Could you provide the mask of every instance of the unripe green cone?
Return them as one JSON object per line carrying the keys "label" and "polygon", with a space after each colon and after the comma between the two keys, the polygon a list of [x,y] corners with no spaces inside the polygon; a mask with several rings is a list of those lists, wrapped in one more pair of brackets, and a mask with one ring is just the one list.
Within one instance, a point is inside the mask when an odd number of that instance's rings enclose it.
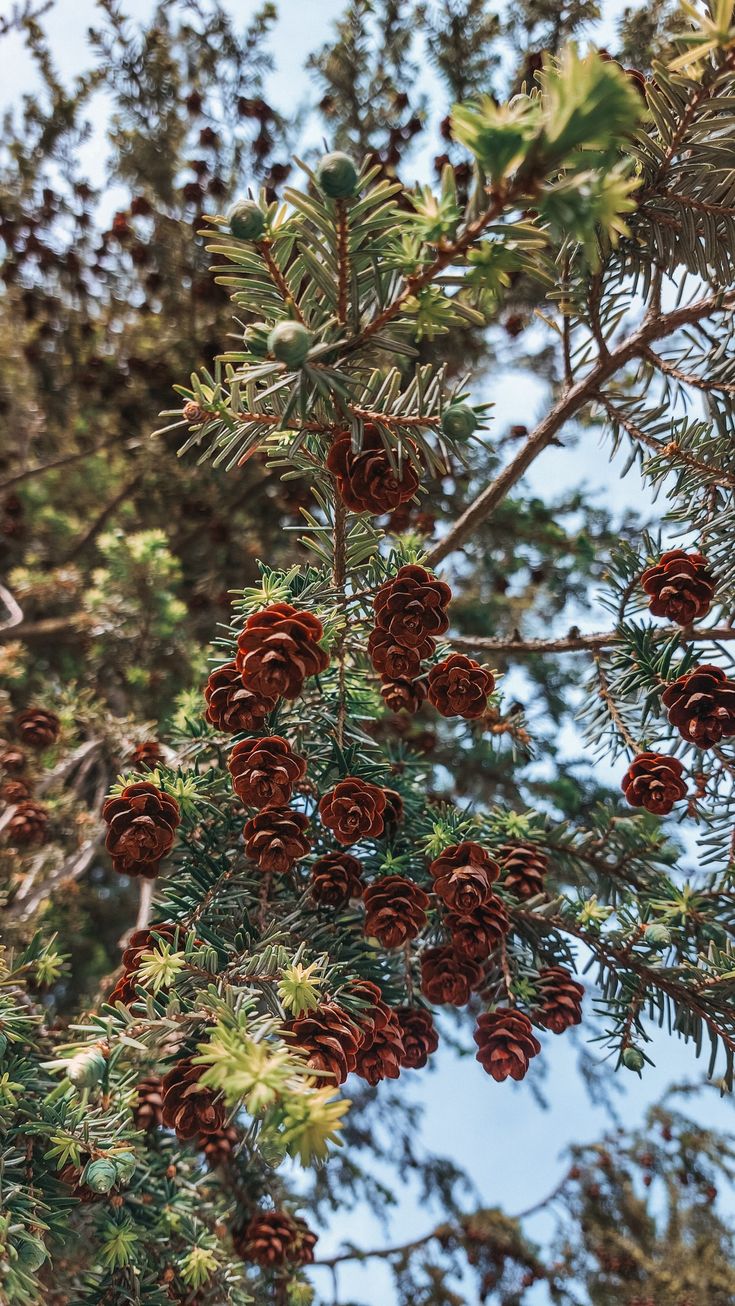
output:
{"label": "unripe green cone", "polygon": [[116,1171],[117,1182],[126,1184],[132,1177],[136,1167],[136,1158],[134,1154],[128,1150],[124,1152],[116,1153],[112,1158]]}
{"label": "unripe green cone", "polygon": [[27,1239],[19,1243],[16,1248],[17,1252],[18,1262],[24,1270],[31,1273],[37,1271],[43,1264],[47,1258],[47,1251],[43,1243],[35,1239]]}
{"label": "unripe green cone", "polygon": [[231,208],[228,214],[228,220],[231,232],[236,238],[247,241],[253,241],[259,239],[263,233],[265,225],[265,215],[256,202],[251,200],[242,200],[235,203]]}
{"label": "unripe green cone", "polygon": [[259,357],[266,357],[269,348],[268,343],[269,328],[267,323],[259,322],[248,325],[245,329],[243,335],[244,346],[253,354]]}
{"label": "unripe green cone", "polygon": [[643,1069],[645,1062],[644,1056],[638,1048],[630,1046],[624,1049],[622,1057],[622,1061],[624,1066],[631,1071],[638,1073]]}
{"label": "unripe green cone", "polygon": [[441,423],[441,429],[447,436],[453,439],[468,439],[476,429],[477,420],[473,410],[469,405],[458,403],[450,406],[443,415]]}
{"label": "unripe green cone", "polygon": [[292,367],[300,366],[305,359],[311,344],[311,333],[300,323],[293,321],[284,321],[277,324],[272,330],[268,338],[268,348],[275,358]]}
{"label": "unripe green cone", "polygon": [[358,177],[358,171],[352,159],[342,151],[336,151],[323,156],[317,168],[317,179],[324,193],[331,198],[348,198],[354,194]]}
{"label": "unripe green cone", "polygon": [[88,1163],[82,1175],[82,1182],[93,1191],[100,1194],[108,1193],[114,1186],[117,1181],[117,1172],[115,1164],[106,1158],[101,1158]]}
{"label": "unripe green cone", "polygon": [[89,1088],[93,1087],[98,1083],[105,1071],[106,1060],[99,1048],[93,1048],[76,1054],[67,1067],[66,1071],[67,1077],[77,1089]]}
{"label": "unripe green cone", "polygon": [[660,923],[652,923],[645,928],[644,937],[646,943],[653,947],[666,947],[671,941],[671,935],[668,927]]}

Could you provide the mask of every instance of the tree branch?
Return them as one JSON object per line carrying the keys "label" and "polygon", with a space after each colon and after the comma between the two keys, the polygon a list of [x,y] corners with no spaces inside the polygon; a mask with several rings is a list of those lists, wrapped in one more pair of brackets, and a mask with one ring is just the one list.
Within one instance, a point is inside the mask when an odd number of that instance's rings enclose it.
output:
{"label": "tree branch", "polygon": [[[463,651],[482,651],[521,654],[556,653],[583,651],[592,653],[622,643],[622,635],[616,630],[586,634],[582,634],[573,629],[566,635],[558,638],[522,638],[516,633],[509,637],[459,636],[447,635],[447,642],[457,649]],[[667,640],[678,634],[684,642],[726,642],[735,640],[735,627],[686,627],[667,625],[655,629],[655,639]]]}

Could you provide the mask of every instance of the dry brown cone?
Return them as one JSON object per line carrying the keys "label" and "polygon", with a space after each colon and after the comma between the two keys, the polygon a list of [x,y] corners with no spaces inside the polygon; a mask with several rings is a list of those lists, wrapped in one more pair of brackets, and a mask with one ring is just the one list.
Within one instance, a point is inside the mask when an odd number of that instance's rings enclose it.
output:
{"label": "dry brown cone", "polygon": [[677,759],[653,752],[643,752],[634,758],[622,780],[621,787],[629,804],[635,807],[642,807],[655,815],[665,815],[670,813],[675,803],[685,797],[687,792],[686,782],[682,779],[683,763]]}
{"label": "dry brown cone", "polygon": [[428,639],[418,648],[409,648],[395,641],[389,631],[375,628],[368,637],[368,654],[375,670],[388,680],[414,680],[420,675],[422,659],[432,655],[435,647],[433,640]]}
{"label": "dry brown cone", "polygon": [[277,701],[276,697],[265,697],[245,688],[241,675],[234,661],[230,661],[215,669],[210,674],[203,693],[207,704],[206,719],[217,728],[230,733],[248,732],[260,730],[266,718],[274,708]]}
{"label": "dry brown cone", "polygon": [[720,667],[703,663],[668,685],[662,695],[662,702],[668,710],[668,720],[677,728],[684,739],[701,749],[705,749],[735,735],[735,684]]}
{"label": "dry brown cone", "polygon": [[453,653],[431,669],[428,678],[428,695],[430,703],[445,717],[460,717],[470,720],[482,717],[487,708],[488,699],[494,688],[495,682],[493,675],[473,659],[459,653]]}
{"label": "dry brown cone", "polygon": [[400,947],[416,938],[426,924],[429,896],[420,886],[400,875],[387,875],[376,881],[365,890],[364,897],[365,910],[364,931],[366,936],[376,938],[385,947],[390,949]]}
{"label": "dry brown cone", "polygon": [[489,957],[510,929],[510,921],[503,903],[495,894],[487,902],[468,915],[447,912],[444,922],[451,933],[451,943],[455,952],[476,962],[482,962]]}
{"label": "dry brown cone", "polygon": [[425,949],[421,956],[421,991],[431,1003],[459,1006],[465,1005],[469,1000],[473,989],[482,978],[482,972],[479,966],[465,955],[461,955],[451,946],[438,946]]}
{"label": "dry brown cone", "polygon": [[528,1069],[530,1060],[541,1051],[541,1045],[534,1035],[530,1019],[525,1014],[514,1009],[499,1009],[493,1012],[484,1013],[479,1017],[474,1037],[478,1046],[477,1059],[494,1080],[501,1082],[510,1077],[517,1081],[523,1079]]}
{"label": "dry brown cone", "polygon": [[715,582],[705,557],[699,552],[686,553],[683,549],[674,549],[665,552],[656,564],[646,569],[641,576],[641,586],[649,598],[649,610],[653,614],[685,626],[701,618],[709,611],[715,591]]}
{"label": "dry brown cone", "polygon": [[132,933],[123,952],[121,960],[123,971],[106,1001],[113,1005],[119,1000],[128,1006],[136,997],[135,991],[139,964],[144,953],[155,949],[159,940],[173,945],[177,939],[183,940],[186,932],[178,930],[173,924],[161,923],[152,926],[148,929],[137,930]]}
{"label": "dry brown cone", "polygon": [[323,627],[318,618],[307,611],[298,610],[288,603],[271,605],[249,616],[239,637],[236,663],[246,689],[268,698],[295,698],[301,691],[305,680],[325,670],[329,661],[328,654],[319,646],[323,636]]}
{"label": "dry brown cone", "polygon": [[516,898],[526,900],[544,891],[544,883],[548,868],[548,860],[544,852],[533,844],[507,844],[497,849],[497,858],[504,873],[503,887]]}
{"label": "dry brown cone", "polygon": [[390,788],[383,788],[386,804],[383,814],[385,833],[392,837],[404,818],[404,801],[399,792]]}
{"label": "dry brown cone", "polygon": [[80,1182],[82,1170],[70,1163],[60,1170],[56,1176],[60,1182],[70,1188],[74,1198],[81,1202],[86,1204],[105,1200],[110,1194],[99,1194],[85,1184]]}
{"label": "dry brown cone", "polygon": [[420,680],[393,679],[383,678],[380,693],[387,707],[394,713],[404,711],[412,715],[418,711],[426,697],[426,686],[424,681]]}
{"label": "dry brown cone", "polygon": [[357,1055],[356,1073],[373,1087],[386,1078],[398,1078],[405,1053],[402,1031],[395,1011],[386,1004],[377,985],[368,980],[361,980],[351,985],[351,992],[369,1003],[355,1016],[363,1035],[363,1040],[358,1048]]}
{"label": "dry brown cone", "polygon": [[351,431],[342,432],[335,437],[327,457],[327,467],[336,480],[338,492],[347,508],[354,512],[381,515],[390,511],[412,498],[418,488],[418,475],[405,450],[400,473],[390,459],[378,429],[372,424],[365,424],[360,451],[353,450]]}
{"label": "dry brown cone", "polygon": [[171,1068],[162,1081],[162,1121],[166,1127],[174,1129],[178,1138],[184,1141],[206,1134],[219,1132],[225,1127],[226,1113],[224,1105],[211,1089],[200,1083],[204,1068],[193,1064],[189,1058],[183,1058]]}
{"label": "dry brown cone", "polygon": [[481,845],[473,841],[464,841],[448,847],[430,864],[429,870],[434,880],[434,891],[450,910],[458,914],[468,915],[489,901],[492,893],[492,885],[499,877],[499,865]]}
{"label": "dry brown cone", "polygon": [[137,1100],[133,1108],[133,1118],[137,1129],[149,1131],[163,1124],[162,1105],[162,1081],[160,1077],[155,1075],[147,1075],[136,1086]]}
{"label": "dry brown cone", "polygon": [[154,878],[158,873],[160,862],[172,847],[176,829],[180,821],[179,809],[176,800],[148,781],[141,781],[124,787],[120,794],[108,799],[103,806],[102,815],[108,826],[105,845],[112,858],[113,868],[119,873]]}
{"label": "dry brown cone", "polygon": [[33,748],[40,749],[46,748],[55,742],[58,737],[60,729],[60,722],[58,716],[53,712],[40,708],[29,708],[17,714],[14,720],[14,732],[20,742]]}
{"label": "dry brown cone", "polygon": [[424,657],[426,642],[447,631],[449,623],[446,607],[451,598],[451,588],[445,583],[438,580],[422,566],[408,565],[400,568],[394,577],[381,586],[375,597],[374,608],[377,628],[388,632],[396,644],[415,649]]}
{"label": "dry brown cone", "polygon": [[396,1010],[396,1014],[402,1033],[404,1049],[401,1064],[403,1068],[419,1069],[426,1065],[428,1058],[438,1047],[438,1036],[431,1014],[426,1009],[418,1007],[407,1007]]}
{"label": "dry brown cone", "polygon": [[287,1266],[299,1266],[313,1262],[313,1252],[317,1239],[302,1219],[294,1217],[288,1211],[277,1211],[269,1212],[259,1211],[252,1218],[246,1227],[238,1233],[233,1234],[235,1249],[244,1261],[268,1269],[281,1269]]}
{"label": "dry brown cone", "polygon": [[542,1024],[553,1033],[560,1034],[570,1027],[582,1023],[582,1001],[584,993],[584,986],[574,979],[568,971],[560,966],[552,966],[540,972],[538,986],[540,1001],[538,1017]]}
{"label": "dry brown cone", "polygon": [[199,1147],[203,1152],[209,1168],[213,1170],[217,1168],[226,1166],[232,1159],[241,1139],[241,1135],[235,1127],[230,1125],[220,1130],[202,1135],[199,1141]]}
{"label": "dry brown cone", "polygon": [[349,846],[364,838],[377,838],[384,832],[384,815],[386,799],[383,789],[358,777],[346,776],[323,796],[319,804],[319,813],[322,824],[332,831],[338,841],[344,845]]}
{"label": "dry brown cone", "polygon": [[358,1049],[363,1040],[363,1034],[355,1019],[335,1003],[325,1002],[315,1010],[293,1020],[286,1027],[290,1042],[302,1054],[309,1065],[316,1069],[328,1072],[339,1086],[356,1067]]}
{"label": "dry brown cone", "polygon": [[309,853],[311,842],[306,833],[309,823],[305,814],[286,807],[282,808],[273,807],[258,813],[246,822],[243,833],[247,855],[255,862],[260,870],[266,873],[281,874],[288,872],[297,861]]}
{"label": "dry brown cone", "polygon": [[4,840],[12,846],[21,847],[35,847],[43,845],[46,841],[48,832],[49,814],[45,806],[33,800],[24,800],[17,804],[4,827]]}
{"label": "dry brown cone", "polygon": [[147,739],[136,745],[131,755],[130,766],[132,770],[149,769],[154,769],[166,760],[163,750],[158,740],[153,739]]}
{"label": "dry brown cone", "polygon": [[0,798],[5,803],[12,806],[22,802],[30,798],[31,794],[30,788],[23,780],[17,779],[9,779],[0,786]]}
{"label": "dry brown cone", "polygon": [[310,888],[313,899],[321,905],[337,909],[345,906],[351,899],[360,898],[365,890],[362,878],[362,866],[359,860],[346,851],[328,853],[316,859],[310,869]]}
{"label": "dry brown cone", "polygon": [[3,741],[0,747],[0,768],[9,775],[18,775],[24,772],[27,765],[27,757],[25,752],[21,748]]}
{"label": "dry brown cone", "polygon": [[244,804],[262,810],[269,807],[286,807],[292,798],[293,786],[305,776],[307,764],[304,758],[293,752],[290,743],[280,736],[267,736],[259,738],[247,738],[236,744],[227,762],[235,792]]}

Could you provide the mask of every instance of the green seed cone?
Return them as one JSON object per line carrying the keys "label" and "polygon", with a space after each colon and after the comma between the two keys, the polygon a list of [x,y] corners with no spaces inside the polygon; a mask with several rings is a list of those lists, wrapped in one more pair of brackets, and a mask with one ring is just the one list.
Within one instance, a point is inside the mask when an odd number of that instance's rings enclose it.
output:
{"label": "green seed cone", "polygon": [[346,154],[337,150],[324,156],[317,167],[317,177],[319,184],[326,195],[332,198],[348,198],[354,194],[358,177],[358,171],[352,159]]}
{"label": "green seed cone", "polygon": [[290,321],[285,321],[275,325],[268,338],[268,348],[275,358],[293,367],[300,366],[305,359],[311,344],[311,333],[301,323]]}
{"label": "green seed cone", "polygon": [[232,234],[239,239],[247,241],[257,240],[263,233],[265,225],[265,215],[255,201],[249,200],[242,200],[235,203],[229,211],[228,220]]}

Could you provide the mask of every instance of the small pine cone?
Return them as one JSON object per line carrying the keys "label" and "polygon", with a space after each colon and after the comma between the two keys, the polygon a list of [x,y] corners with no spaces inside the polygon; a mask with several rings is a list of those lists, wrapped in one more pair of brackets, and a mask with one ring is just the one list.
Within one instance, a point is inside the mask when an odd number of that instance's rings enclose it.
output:
{"label": "small pine cone", "polygon": [[381,788],[358,777],[346,776],[323,796],[319,804],[319,813],[322,824],[333,832],[336,839],[346,847],[364,838],[378,838],[384,830],[385,793]]}
{"label": "small pine cone", "polygon": [[664,815],[670,813],[675,803],[686,796],[687,786],[682,778],[683,764],[678,759],[651,752],[646,752],[635,756],[622,780],[621,787],[629,804],[634,807],[642,807],[653,814]]}
{"label": "small pine cone", "polygon": [[[298,1259],[301,1254],[299,1245],[303,1235],[290,1213],[285,1211],[260,1211],[255,1214],[242,1232],[233,1236],[235,1248],[244,1261],[258,1265],[265,1269],[277,1269],[305,1262]],[[316,1238],[311,1234],[312,1248]]]}
{"label": "small pine cone", "polygon": [[386,832],[392,834],[404,819],[404,802],[402,796],[395,789],[383,788],[386,804],[383,814],[384,824]]}
{"label": "small pine cone", "polygon": [[429,902],[429,895],[412,881],[400,875],[387,875],[376,881],[365,890],[364,896],[365,910],[364,932],[367,936],[377,938],[383,946],[390,949],[400,947],[418,936],[426,923],[426,913]]}
{"label": "small pine cone", "polygon": [[468,915],[459,915],[453,912],[448,912],[444,922],[451,933],[452,946],[458,954],[476,962],[481,962],[487,959],[509,931],[510,921],[502,901],[496,895],[491,895],[489,901]]}
{"label": "small pine cone", "polygon": [[462,1006],[468,1002],[473,988],[480,981],[482,974],[480,967],[466,956],[460,955],[450,946],[439,946],[425,949],[421,957],[421,991],[429,1002],[440,1004]]}
{"label": "small pine cone", "polygon": [[685,626],[702,617],[709,611],[715,590],[714,579],[704,556],[698,552],[687,553],[680,548],[664,552],[657,564],[646,569],[641,576],[641,586],[649,596],[649,609],[651,613]]}
{"label": "small pine cone", "polygon": [[82,1203],[99,1202],[105,1200],[105,1194],[95,1192],[85,1184],[80,1183],[82,1170],[72,1164],[68,1164],[59,1171],[57,1175],[58,1180],[71,1189],[74,1198]]}
{"label": "small pine cone", "polygon": [[451,598],[451,588],[420,566],[408,565],[400,568],[395,576],[380,587],[373,601],[377,628],[388,632],[397,644],[421,651],[426,641],[444,633],[449,628],[449,619],[445,610]]}
{"label": "small pine cone", "polygon": [[262,729],[266,716],[275,708],[276,697],[265,697],[246,689],[235,662],[231,660],[211,672],[203,693],[207,704],[206,719],[218,729],[232,733],[237,733]]}
{"label": "small pine cone", "polygon": [[295,1228],[295,1234],[291,1254],[291,1259],[293,1264],[299,1267],[314,1263],[314,1250],[319,1237],[309,1227],[303,1218],[295,1216],[293,1220]]}
{"label": "small pine cone", "polygon": [[581,1005],[585,987],[574,979],[567,970],[559,966],[553,966],[541,971],[539,977],[540,1010],[539,1015],[540,1022],[553,1033],[560,1034],[571,1026],[580,1024],[582,1017]]}
{"label": "small pine cone", "polygon": [[389,631],[377,628],[371,632],[368,642],[368,653],[375,670],[387,680],[402,680],[413,681],[420,675],[422,659],[433,655],[436,643],[428,637],[418,648],[409,648],[395,641]]}
{"label": "small pine cone", "polygon": [[160,862],[172,847],[176,829],[180,821],[179,808],[176,800],[146,780],[125,786],[120,795],[109,798],[103,806],[102,816],[108,827],[105,846],[111,857],[114,870],[123,874],[153,878],[158,874]]}
{"label": "small pine cone", "polygon": [[336,480],[339,493],[346,507],[353,512],[380,515],[389,512],[412,498],[418,489],[419,481],[415,467],[408,457],[404,456],[399,474],[387,451],[378,429],[372,423],[364,426],[361,448],[357,452],[353,448],[351,431],[345,431],[335,436],[327,457],[327,467]]}
{"label": "small pine cone", "polygon": [[288,603],[276,603],[249,616],[239,637],[236,664],[246,689],[265,698],[295,698],[300,693],[306,678],[319,674],[328,666],[329,658],[318,642],[324,637],[322,623],[311,613],[298,610]]}
{"label": "small pine cone", "polygon": [[8,774],[17,775],[25,771],[27,763],[27,756],[23,750],[11,744],[4,743],[0,756],[0,768]]}
{"label": "small pine cone", "polygon": [[247,854],[257,865],[260,870],[266,873],[282,874],[288,872],[294,864],[309,852],[312,843],[305,832],[309,824],[308,818],[302,813],[286,807],[273,807],[260,812],[246,822],[243,832]]}
{"label": "small pine cone", "polygon": [[683,675],[667,686],[662,695],[662,701],[668,710],[668,719],[679,731],[683,738],[701,749],[705,749],[735,734],[735,682],[729,679],[721,668],[708,664],[704,664]]}
{"label": "small pine cone", "polygon": [[130,763],[131,768],[137,770],[144,769],[154,769],[165,760],[164,752],[159,742],[154,739],[148,739],[137,745],[131,754]]}
{"label": "small pine cone", "polygon": [[46,748],[55,742],[58,737],[60,729],[60,722],[58,716],[53,712],[39,708],[31,708],[17,714],[14,720],[14,730],[17,737],[21,742],[33,748],[41,749]]}
{"label": "small pine cone", "polygon": [[530,1019],[523,1013],[513,1009],[499,1009],[493,1012],[485,1013],[479,1017],[474,1037],[478,1047],[476,1058],[495,1081],[501,1082],[510,1077],[517,1081],[522,1080],[528,1070],[530,1059],[540,1052],[541,1046],[533,1033]]}
{"label": "small pine cone", "polygon": [[362,878],[362,866],[358,859],[346,852],[332,852],[319,857],[310,867],[310,888],[313,899],[321,905],[337,909],[343,907],[352,899],[361,897],[364,890]]}
{"label": "small pine cone", "polygon": [[140,1130],[149,1131],[163,1124],[162,1103],[162,1081],[160,1077],[155,1075],[147,1075],[139,1082],[136,1089],[137,1095],[137,1100],[133,1107],[133,1117],[136,1128]]}
{"label": "small pine cone", "polygon": [[548,858],[536,845],[505,845],[497,850],[497,857],[504,872],[503,887],[517,898],[526,900],[544,891],[544,882],[548,869]]}
{"label": "small pine cone", "polygon": [[4,837],[10,845],[21,847],[41,846],[46,842],[48,829],[49,815],[47,808],[38,802],[31,800],[26,800],[17,804],[4,827]]}
{"label": "small pine cone", "polygon": [[418,711],[426,697],[426,686],[424,681],[420,680],[411,681],[400,679],[393,680],[384,678],[381,688],[381,695],[387,707],[394,713],[404,711],[413,715]]}
{"label": "small pine cone", "polygon": [[428,697],[433,706],[445,717],[458,716],[467,719],[474,719],[482,716],[486,710],[488,699],[494,688],[495,683],[493,675],[473,659],[455,652],[430,670],[428,680]]}
{"label": "small pine cone", "polygon": [[208,1165],[211,1170],[226,1166],[231,1160],[240,1141],[240,1134],[234,1126],[227,1126],[222,1129],[201,1136],[199,1143],[200,1150],[203,1152]]}
{"label": "small pine cone", "polygon": [[135,998],[137,972],[143,953],[156,949],[159,939],[174,946],[177,935],[177,928],[173,924],[164,923],[154,925],[147,929],[136,930],[131,934],[121,958],[123,972],[106,1001],[113,1005],[119,1000],[128,1006]]}
{"label": "small pine cone", "polygon": [[400,1008],[396,1014],[403,1035],[404,1051],[401,1065],[403,1068],[418,1069],[425,1067],[429,1056],[438,1048],[438,1036],[431,1014],[423,1008],[416,1007]]}
{"label": "small pine cone", "polygon": [[294,784],[305,776],[307,765],[305,759],[292,751],[290,743],[280,736],[267,736],[262,738],[248,738],[236,744],[228,760],[228,764],[235,792],[245,805],[261,809],[286,806],[290,801]]}
{"label": "small pine cone", "polygon": [[7,805],[12,806],[20,803],[31,797],[31,791],[28,785],[23,781],[19,779],[9,779],[0,786],[0,799]]}
{"label": "small pine cone", "polygon": [[294,1046],[302,1052],[308,1064],[316,1069],[325,1071],[332,1075],[336,1084],[341,1085],[356,1067],[358,1049],[363,1040],[363,1035],[354,1018],[335,1003],[328,1002],[294,1020],[286,1027]]}
{"label": "small pine cone", "polygon": [[377,985],[368,980],[361,980],[352,985],[352,992],[369,1003],[355,1017],[364,1037],[357,1051],[356,1073],[374,1087],[385,1078],[398,1079],[405,1051],[401,1027],[395,1011],[386,1004]]}
{"label": "small pine cone", "polygon": [[472,841],[466,841],[447,847],[428,867],[434,881],[434,891],[450,910],[460,915],[468,915],[488,902],[492,894],[492,885],[498,878],[501,869],[481,845]]}
{"label": "small pine cone", "polygon": [[201,1084],[202,1066],[192,1064],[190,1058],[183,1058],[171,1068],[162,1081],[162,1122],[168,1128],[174,1129],[180,1141],[186,1141],[205,1134],[216,1133],[225,1128],[226,1114],[223,1103],[219,1101],[213,1090]]}

